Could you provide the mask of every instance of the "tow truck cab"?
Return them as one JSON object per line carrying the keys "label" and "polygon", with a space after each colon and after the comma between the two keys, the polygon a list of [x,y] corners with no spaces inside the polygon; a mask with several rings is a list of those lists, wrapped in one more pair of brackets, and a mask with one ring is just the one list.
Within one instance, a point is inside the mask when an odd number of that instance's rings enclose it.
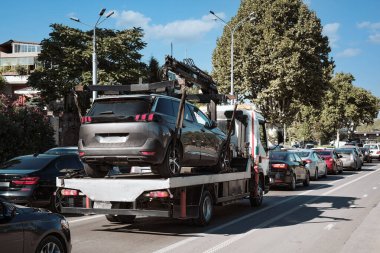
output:
{"label": "tow truck cab", "polygon": [[[269,190],[269,163],[268,142],[265,119],[261,113],[256,109],[254,105],[242,104],[237,106],[237,109],[235,113],[235,123],[232,129],[230,148],[232,152],[232,157],[251,157],[258,169],[262,178],[260,181],[264,183],[263,188],[266,194]],[[218,126],[223,132],[227,133],[231,123],[234,105],[221,105],[217,107],[217,120]]]}

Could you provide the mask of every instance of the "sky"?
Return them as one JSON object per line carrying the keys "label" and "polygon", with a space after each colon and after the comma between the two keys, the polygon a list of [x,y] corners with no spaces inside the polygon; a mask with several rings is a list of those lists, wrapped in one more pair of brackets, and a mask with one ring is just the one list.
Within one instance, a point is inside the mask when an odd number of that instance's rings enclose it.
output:
{"label": "sky", "polygon": [[[69,19],[71,17],[79,18],[83,22],[93,25],[96,21],[100,10],[106,8],[106,15],[110,10],[116,13],[103,22],[100,27],[120,30],[134,27],[142,27],[145,32],[144,40],[148,43],[143,52],[143,61],[147,62],[153,56],[163,64],[166,55],[171,54],[171,43],[173,47],[173,56],[179,60],[186,58],[192,58],[197,66],[211,73],[212,67],[212,53],[216,45],[216,39],[222,35],[224,24],[214,19],[209,10],[213,11],[228,22],[236,14],[240,4],[240,0],[127,0],[44,0],[34,1],[18,0],[16,5],[13,1],[3,1],[0,6],[0,14],[2,18],[0,25],[0,43],[13,39],[19,41],[38,42],[47,37],[51,31],[50,24],[58,23],[85,30],[89,28]],[[355,78],[355,85],[368,90],[380,98],[380,1],[374,0],[304,0],[311,10],[315,11],[323,26],[323,31],[329,38],[332,51],[330,55],[334,60],[336,65],[335,72],[351,73]]]}

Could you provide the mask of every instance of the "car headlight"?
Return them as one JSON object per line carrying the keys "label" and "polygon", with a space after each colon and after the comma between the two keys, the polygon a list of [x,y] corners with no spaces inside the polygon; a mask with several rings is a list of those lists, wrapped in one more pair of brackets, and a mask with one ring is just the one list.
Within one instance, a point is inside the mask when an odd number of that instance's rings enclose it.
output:
{"label": "car headlight", "polygon": [[61,225],[62,229],[70,230],[69,229],[69,224],[67,220],[65,219],[61,219]]}

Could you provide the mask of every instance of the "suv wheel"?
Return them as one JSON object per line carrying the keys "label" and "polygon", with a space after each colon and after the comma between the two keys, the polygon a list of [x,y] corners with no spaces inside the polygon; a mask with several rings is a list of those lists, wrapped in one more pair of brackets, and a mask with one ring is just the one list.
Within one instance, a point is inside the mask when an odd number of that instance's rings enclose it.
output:
{"label": "suv wheel", "polygon": [[154,173],[154,171],[158,171],[161,176],[167,178],[169,178],[176,175],[179,175],[181,170],[181,163],[180,159],[181,157],[181,153],[179,147],[174,148],[172,144],[171,144],[168,149],[163,162],[162,164],[152,170]]}
{"label": "suv wheel", "polygon": [[109,168],[105,166],[96,165],[84,163],[84,169],[86,173],[86,175],[92,178],[101,178],[105,177],[108,174]]}

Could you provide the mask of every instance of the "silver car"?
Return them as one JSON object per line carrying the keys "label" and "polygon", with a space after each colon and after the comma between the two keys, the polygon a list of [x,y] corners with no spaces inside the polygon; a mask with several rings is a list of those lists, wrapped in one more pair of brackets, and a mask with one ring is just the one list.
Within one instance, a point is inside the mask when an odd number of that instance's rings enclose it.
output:
{"label": "silver car", "polygon": [[340,149],[336,149],[336,153],[340,156],[342,156],[340,158],[343,163],[343,167],[355,170],[361,170],[362,164],[361,158],[360,157],[356,150],[352,148],[338,148]]}
{"label": "silver car", "polygon": [[320,157],[318,153],[317,154],[314,150],[308,149],[300,149],[296,150],[289,150],[289,152],[294,152],[300,156],[302,160],[306,163],[305,167],[309,170],[311,177],[311,179],[316,180],[320,177],[326,177],[327,175],[327,167],[325,161]]}
{"label": "silver car", "polygon": [[373,158],[380,160],[380,144],[366,144],[362,147],[367,148],[369,148],[370,152],[370,154],[369,154],[372,159],[375,159]]}

